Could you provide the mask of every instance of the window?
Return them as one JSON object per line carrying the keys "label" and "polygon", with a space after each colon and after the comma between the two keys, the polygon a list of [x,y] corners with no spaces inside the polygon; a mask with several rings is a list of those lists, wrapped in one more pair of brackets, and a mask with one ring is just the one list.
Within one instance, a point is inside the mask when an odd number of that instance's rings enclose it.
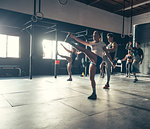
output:
{"label": "window", "polygon": [[5,58],[9,57],[14,58],[19,58],[19,37],[17,36],[12,36],[8,35],[0,34],[0,57]]}
{"label": "window", "polygon": [[[43,58],[46,59],[55,59],[56,49],[56,41],[52,40],[43,40],[42,44],[43,48]],[[61,45],[61,42],[67,49],[71,50],[71,46],[68,44],[64,42],[60,41],[58,41],[58,46],[57,46],[59,54],[67,56],[70,56],[70,52],[69,54]],[[64,59],[59,56],[58,57],[58,58],[59,59]]]}

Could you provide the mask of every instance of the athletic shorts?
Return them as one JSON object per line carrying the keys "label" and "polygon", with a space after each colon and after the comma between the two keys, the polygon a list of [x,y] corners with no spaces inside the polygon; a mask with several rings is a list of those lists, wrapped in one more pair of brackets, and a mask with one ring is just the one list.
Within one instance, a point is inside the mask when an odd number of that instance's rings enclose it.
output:
{"label": "athletic shorts", "polygon": [[[96,67],[99,68],[99,67],[102,62],[102,58],[99,56],[97,56],[97,58]],[[92,61],[91,64],[94,64],[95,65]]]}
{"label": "athletic shorts", "polygon": [[132,72],[136,72],[135,73],[139,72],[139,63],[141,60],[142,59],[138,56],[137,55],[133,61],[132,66]]}
{"label": "athletic shorts", "polygon": [[133,73],[137,73],[139,70],[139,62],[135,61],[132,63],[132,71]]}

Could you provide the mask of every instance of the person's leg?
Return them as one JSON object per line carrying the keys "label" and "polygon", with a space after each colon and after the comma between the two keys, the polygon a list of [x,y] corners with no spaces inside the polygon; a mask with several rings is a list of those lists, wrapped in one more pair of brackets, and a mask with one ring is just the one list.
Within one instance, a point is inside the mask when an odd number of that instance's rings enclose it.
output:
{"label": "person's leg", "polygon": [[134,60],[132,64],[132,71],[135,78],[133,82],[136,83],[134,82],[138,81],[136,74],[138,65],[138,62]]}
{"label": "person's leg", "polygon": [[136,83],[136,81],[138,81],[136,74],[136,72],[133,72],[133,74],[135,78],[133,82]]}
{"label": "person's leg", "polygon": [[69,77],[70,78],[66,81],[72,81],[72,75],[71,71],[72,63],[70,62],[69,64],[68,62],[67,69]]}
{"label": "person's leg", "polygon": [[128,77],[128,73],[130,73],[128,71],[129,67],[129,63],[126,63],[126,77]]}
{"label": "person's leg", "polygon": [[103,59],[105,60],[106,66],[106,71],[107,81],[104,87],[102,88],[107,89],[109,88],[110,77],[111,75],[111,64],[107,57],[105,56]]}
{"label": "person's leg", "polygon": [[68,62],[67,66],[67,70],[69,77],[70,78],[66,81],[72,81],[71,66],[72,68],[72,61],[71,57],[66,56],[58,54],[60,57],[65,58]]}
{"label": "person's leg", "polygon": [[92,89],[93,90],[92,95],[87,98],[90,99],[96,100],[97,99],[96,90],[96,85],[94,77],[95,77],[96,70],[96,66],[94,64],[90,64],[89,72],[90,78]]}
{"label": "person's leg", "polygon": [[97,55],[92,52],[89,50],[84,48],[84,47],[77,45],[76,44],[72,42],[67,42],[78,50],[84,53],[89,59],[89,60],[95,64],[96,64],[97,60]]}
{"label": "person's leg", "polygon": [[130,79],[131,69],[131,63],[129,63],[128,66],[128,73]]}
{"label": "person's leg", "polygon": [[103,61],[100,65],[100,75],[103,79],[104,77],[104,63]]}
{"label": "person's leg", "polygon": [[58,54],[60,57],[64,58],[69,62],[73,61],[72,60],[71,57],[66,56]]}

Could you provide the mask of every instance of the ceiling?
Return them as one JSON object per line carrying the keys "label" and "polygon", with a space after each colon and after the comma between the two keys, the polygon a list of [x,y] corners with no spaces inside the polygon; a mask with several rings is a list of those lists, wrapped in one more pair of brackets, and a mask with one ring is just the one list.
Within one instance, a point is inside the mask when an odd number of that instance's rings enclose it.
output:
{"label": "ceiling", "polygon": [[[123,16],[124,15],[125,17],[129,17],[134,16],[145,13],[150,12],[150,0],[74,0],[82,3],[83,3],[89,6],[91,6],[102,9],[108,11],[112,13],[118,14]],[[132,2],[133,2],[133,6],[132,6],[133,8],[131,9]]]}

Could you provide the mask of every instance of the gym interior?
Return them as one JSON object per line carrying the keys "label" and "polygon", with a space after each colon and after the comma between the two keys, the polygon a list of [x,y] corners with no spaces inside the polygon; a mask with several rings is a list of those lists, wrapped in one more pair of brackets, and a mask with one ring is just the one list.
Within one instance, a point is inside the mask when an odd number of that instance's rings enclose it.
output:
{"label": "gym interior", "polygon": [[[0,128],[3,129],[120,129],[149,129],[150,127],[150,66],[149,52],[150,48],[150,0],[108,0],[104,1],[96,0],[13,0],[1,0],[0,3],[0,112],[1,116],[0,121]],[[105,71],[103,79],[100,75],[100,68],[97,68],[95,77],[97,96],[97,100],[88,100],[87,98],[92,90],[89,77],[89,69],[90,61],[84,53],[77,56],[71,69],[73,81],[68,81],[67,60],[58,56],[58,52],[64,55],[70,56],[61,46],[63,43],[68,49],[72,49],[70,45],[64,42],[69,31],[77,37],[87,42],[93,41],[93,30],[99,32],[104,43],[109,44],[107,37],[107,33],[113,33],[115,41],[118,45],[116,60],[116,68],[111,70],[110,89],[103,89],[107,79]],[[132,73],[130,78],[126,78],[126,61],[119,62],[128,52],[126,45],[129,41],[133,41],[134,48],[136,41],[140,42],[140,46],[144,54],[143,63],[139,66],[137,75],[139,79],[137,83],[133,83],[134,77]],[[79,45],[89,50],[91,48],[80,43]]]}

